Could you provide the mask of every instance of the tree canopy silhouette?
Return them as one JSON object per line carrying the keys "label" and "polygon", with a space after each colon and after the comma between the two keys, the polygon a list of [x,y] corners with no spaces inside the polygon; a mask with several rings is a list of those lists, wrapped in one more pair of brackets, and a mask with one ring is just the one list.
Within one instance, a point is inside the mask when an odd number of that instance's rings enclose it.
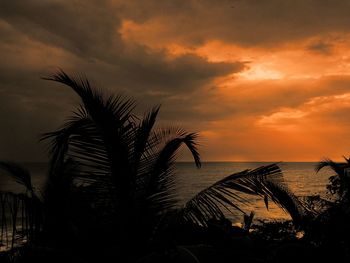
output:
{"label": "tree canopy silhouette", "polygon": [[[122,95],[110,95],[92,86],[86,78],[72,77],[61,71],[44,79],[64,84],[69,87],[80,97],[81,103],[60,128],[55,131],[44,134],[41,140],[48,140],[50,157],[48,176],[42,198],[43,230],[54,238],[61,235],[62,239],[66,235],[82,240],[89,236],[89,240],[102,240],[98,243],[103,246],[111,242],[117,242],[121,247],[130,246],[143,247],[151,241],[166,217],[175,214],[179,222],[188,222],[206,227],[211,219],[225,219],[225,210],[237,210],[247,216],[242,206],[248,202],[245,194],[262,196],[267,208],[270,199],[290,214],[295,222],[300,222],[307,213],[302,204],[288,188],[283,179],[282,173],[277,164],[266,165],[253,170],[247,170],[227,176],[197,194],[181,208],[178,203],[175,172],[176,160],[180,147],[185,146],[190,152],[197,168],[201,167],[201,158],[198,150],[197,133],[191,133],[177,127],[161,128],[155,126],[160,107],[156,106],[141,117],[134,115],[135,101]],[[1,167],[9,172],[16,181],[24,185],[32,195],[36,195],[28,172],[18,166],[2,162]]]}

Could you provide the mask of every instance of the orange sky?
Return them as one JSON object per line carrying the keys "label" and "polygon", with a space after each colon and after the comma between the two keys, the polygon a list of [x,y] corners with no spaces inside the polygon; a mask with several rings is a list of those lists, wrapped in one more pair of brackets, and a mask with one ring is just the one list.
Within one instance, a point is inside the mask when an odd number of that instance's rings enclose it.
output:
{"label": "orange sky", "polygon": [[349,154],[350,140],[347,135],[350,131],[350,117],[346,115],[350,107],[350,34],[333,32],[323,35],[315,35],[274,46],[243,46],[219,40],[211,40],[196,46],[187,45],[184,42],[162,37],[167,25],[156,21],[141,23],[125,20],[121,29],[121,33],[126,42],[140,43],[152,49],[165,49],[170,58],[187,54],[194,54],[214,62],[229,62],[242,61],[246,63],[242,71],[213,80],[215,103],[204,102],[196,109],[204,113],[214,112],[218,104],[232,104],[232,115],[229,111],[226,116],[209,122],[201,131],[202,139],[206,148],[206,157],[211,160],[224,161],[238,160],[247,161],[255,160],[262,161],[316,161],[326,156],[337,159],[341,156]]}
{"label": "orange sky", "polygon": [[[177,123],[189,130],[199,132],[203,161],[318,161],[324,157],[336,159],[350,155],[350,118],[348,114],[350,103],[350,1],[275,0],[263,1],[114,1],[51,1],[44,2],[37,1],[25,1],[21,4],[7,4],[0,15],[0,32],[3,40],[0,46],[0,53],[7,62],[0,65],[0,91],[7,96],[2,121],[7,121],[9,115],[19,116],[18,122],[8,121],[8,130],[2,133],[3,156],[23,159],[42,150],[28,142],[35,133],[47,131],[57,126],[64,116],[56,116],[62,112],[69,112],[73,100],[67,90],[61,92],[51,84],[41,83],[33,79],[59,67],[76,72],[83,72],[94,79],[98,85],[117,91],[122,90],[141,101],[140,107],[146,108],[162,102],[161,124]],[[36,111],[43,107],[50,109],[33,124],[26,123],[28,118],[38,118]],[[18,154],[11,149],[9,142],[27,149]],[[63,103],[53,102],[55,96],[61,96]],[[37,90],[27,90],[31,81]],[[24,137],[25,129],[30,130],[28,140]],[[47,92],[47,86],[56,91]],[[20,75],[22,80],[13,80]],[[185,153],[183,161],[189,157]]]}

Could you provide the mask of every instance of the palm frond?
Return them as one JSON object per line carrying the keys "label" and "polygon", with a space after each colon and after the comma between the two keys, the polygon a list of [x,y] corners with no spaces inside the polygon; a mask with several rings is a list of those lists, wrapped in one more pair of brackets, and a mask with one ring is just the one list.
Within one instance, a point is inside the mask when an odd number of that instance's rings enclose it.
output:
{"label": "palm frond", "polygon": [[195,151],[193,155],[195,162],[195,163],[198,168],[201,166],[200,159],[197,148],[198,146],[197,138],[198,140],[198,135],[197,133],[193,133],[189,134],[188,132],[181,128],[174,126],[170,126],[172,127],[163,128],[159,128],[152,133],[149,139],[146,150],[150,149],[158,153],[171,141],[178,138],[182,138],[188,135],[192,136],[193,137],[193,141],[194,143],[191,148]]}
{"label": "palm frond", "polygon": [[191,221],[203,225],[207,225],[208,220],[213,219],[219,219],[223,217],[223,209],[230,211],[232,208],[246,214],[242,207],[250,201],[241,194],[259,195],[264,198],[266,203],[269,198],[281,207],[292,214],[296,214],[294,207],[300,204],[295,202],[294,197],[291,192],[287,191],[287,187],[283,184],[283,175],[277,164],[272,164],[267,166],[263,166],[253,170],[247,170],[227,176],[200,192],[185,204],[182,212],[185,220]]}
{"label": "palm frond", "polygon": [[152,160],[153,165],[150,171],[143,176],[141,184],[143,184],[142,188],[144,188],[146,198],[159,213],[161,213],[176,206],[177,206],[176,190],[175,185],[174,166],[177,152],[182,145],[185,145],[191,152],[197,167],[201,166],[200,156],[198,152],[196,142],[197,134],[193,133],[187,133],[182,130],[177,130],[177,137],[173,138],[165,143],[165,144],[155,156]]}
{"label": "palm frond", "polygon": [[0,161],[0,169],[1,169],[5,171],[18,183],[22,185],[26,188],[26,190],[32,193],[33,191],[33,187],[31,179],[31,175],[29,171],[20,165],[16,163],[12,162],[8,162]]}
{"label": "palm frond", "polygon": [[66,121],[66,122],[62,127],[57,130],[53,132],[46,133],[41,136],[40,141],[50,140],[49,147],[49,152],[51,155],[54,162],[60,158],[61,158],[67,153],[69,144],[71,142],[72,136],[79,134],[83,132],[85,133],[89,131],[93,125],[93,123],[89,117],[85,115],[76,114]]}
{"label": "palm frond", "polygon": [[324,160],[318,163],[315,167],[315,171],[318,172],[322,169],[326,167],[328,167],[336,173],[337,175],[342,176],[344,175],[344,169],[350,165],[347,163],[337,163],[333,161],[330,159],[324,159]]}
{"label": "palm frond", "polygon": [[[135,125],[132,112],[135,106],[135,102],[131,99],[126,98],[120,95],[115,96],[113,95],[107,97],[99,90],[91,86],[87,79],[71,77],[62,71],[61,71],[46,79],[65,84],[72,88],[80,97],[83,103],[85,109],[95,126],[104,145],[109,167],[111,177],[114,185],[117,190],[120,199],[128,198],[129,194],[131,193],[130,188],[132,183],[129,176],[130,172],[131,153],[132,145],[134,145],[135,131]],[[93,145],[89,145],[91,146],[86,157],[86,161],[92,160],[91,157],[95,160],[104,161],[96,152],[92,152]],[[83,156],[87,144],[89,140],[86,136],[83,144],[80,142],[75,145],[77,152],[80,147],[80,156]]]}
{"label": "palm frond", "polygon": [[269,198],[286,212],[290,215],[294,223],[297,227],[301,227],[308,223],[310,219],[312,219],[315,215],[314,213],[306,208],[303,202],[301,202],[300,198],[295,195],[288,187],[285,183],[278,183],[273,180],[267,179],[265,183],[267,188],[270,193],[269,195],[265,195],[266,203],[268,198]]}
{"label": "palm frond", "polygon": [[350,157],[343,156],[344,160],[349,164],[350,164]]}
{"label": "palm frond", "polygon": [[326,213],[325,212],[334,205],[334,203],[328,200],[323,198],[319,195],[313,195],[309,196],[306,196],[298,198],[308,212],[313,215],[314,218],[316,218],[321,215]]}
{"label": "palm frond", "polygon": [[[200,154],[199,154],[197,146],[198,146],[197,142],[198,134],[196,133],[188,133],[182,130],[183,129],[178,129],[176,132],[174,137],[167,141],[165,145],[164,145],[159,153],[157,162],[155,163],[154,172],[164,169],[167,165],[167,161],[176,159],[176,155],[178,150],[184,143],[190,151],[197,167],[200,168],[201,166]],[[159,135],[155,136],[161,141],[163,140]],[[168,130],[169,134],[171,134],[171,130]],[[161,135],[164,136],[164,133]],[[163,131],[164,132],[168,131]]]}
{"label": "palm frond", "polygon": [[149,112],[145,115],[142,121],[137,128],[135,141],[134,146],[134,164],[135,176],[138,171],[141,160],[143,155],[150,155],[149,150],[153,148],[152,145],[149,145],[150,137],[152,133],[152,130],[155,124],[156,120],[160,107],[161,106],[156,106],[158,107],[155,107]]}
{"label": "palm frond", "polygon": [[[70,160],[70,162],[80,166],[78,170],[72,170],[68,173],[73,177],[71,180],[79,181],[83,184],[95,184],[95,186],[99,185],[99,192],[105,191],[105,188],[110,187],[111,181],[110,175],[111,173],[110,164],[104,142],[101,137],[99,132],[93,121],[87,116],[76,113],[76,115],[72,117],[58,130],[44,135],[41,140],[50,140],[50,150],[51,158],[48,182],[62,181],[62,179],[54,177],[61,177],[68,172],[66,172],[67,161]],[[96,195],[98,195],[96,188]],[[75,173],[71,171],[77,171]]]}
{"label": "palm frond", "polygon": [[58,82],[66,85],[70,87],[79,95],[83,102],[87,110],[89,110],[103,107],[103,97],[100,90],[91,87],[90,82],[86,79],[79,77],[75,78],[68,75],[63,70],[59,70],[57,73],[52,75],[48,77],[44,77],[43,79]]}
{"label": "palm frond", "polygon": [[102,126],[107,125],[111,128],[112,123],[119,128],[123,126],[130,117],[133,110],[135,106],[135,102],[131,99],[126,98],[121,95],[111,95],[106,98],[101,90],[91,86],[90,82],[86,78],[72,77],[65,73],[65,72],[61,70],[53,75],[44,79],[58,82],[66,85],[70,87],[78,94],[82,101],[85,109],[91,117],[97,124]]}

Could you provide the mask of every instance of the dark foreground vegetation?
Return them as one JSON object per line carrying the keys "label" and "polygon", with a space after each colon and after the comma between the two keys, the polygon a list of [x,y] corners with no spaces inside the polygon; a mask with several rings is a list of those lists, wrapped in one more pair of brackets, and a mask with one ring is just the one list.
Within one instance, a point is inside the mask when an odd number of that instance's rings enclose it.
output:
{"label": "dark foreground vegetation", "polygon": [[[154,126],[160,107],[155,107],[140,118],[134,114],[135,101],[121,96],[107,95],[92,87],[86,79],[72,78],[62,71],[46,79],[65,84],[81,98],[81,104],[59,130],[42,135],[42,140],[48,141],[50,160],[45,187],[37,190],[32,183],[30,173],[18,164],[10,162],[0,162],[1,171],[10,176],[25,189],[23,193],[0,193],[0,220],[1,226],[0,249],[6,247],[0,254],[0,262],[186,262],[288,262],[325,260],[343,262],[350,258],[350,193],[349,158],[343,163],[335,163],[330,160],[321,161],[315,170],[330,167],[335,173],[330,179],[327,187],[328,197],[312,196],[301,198],[294,195],[284,182],[282,172],[276,163],[229,175],[198,193],[183,206],[179,206],[177,201],[175,169],[177,151],[184,145],[191,153],[198,169],[202,165],[197,147],[197,134],[187,132],[178,127],[162,128]],[[283,222],[254,222],[254,214],[244,210],[248,195],[258,195],[263,199],[267,208],[271,200],[291,215],[292,220]],[[236,227],[223,215],[225,211],[239,211],[242,215],[242,227]]]}

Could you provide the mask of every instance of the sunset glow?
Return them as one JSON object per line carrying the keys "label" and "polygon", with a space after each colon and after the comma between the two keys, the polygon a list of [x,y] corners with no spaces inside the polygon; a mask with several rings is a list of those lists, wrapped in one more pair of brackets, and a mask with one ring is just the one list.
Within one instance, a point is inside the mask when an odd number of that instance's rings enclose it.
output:
{"label": "sunset glow", "polygon": [[[4,41],[0,44],[1,56],[8,62],[1,65],[3,77],[0,91],[11,90],[3,99],[7,101],[18,99],[25,102],[20,108],[6,109],[23,119],[23,123],[9,123],[12,130],[29,126],[25,121],[30,113],[35,117],[35,109],[51,100],[48,84],[36,81],[38,89],[46,91],[45,97],[31,96],[31,91],[25,88],[24,80],[38,78],[53,69],[59,67],[92,76],[101,87],[125,91],[128,95],[141,99],[144,109],[154,104],[162,103],[161,118],[162,123],[178,123],[190,130],[199,132],[201,136],[203,159],[207,161],[233,161],[237,160],[256,161],[316,161],[326,156],[336,159],[349,153],[350,145],[350,121],[347,116],[350,108],[350,36],[348,12],[350,7],[345,2],[330,7],[321,4],[310,9],[311,1],[302,1],[281,5],[279,1],[263,4],[246,1],[222,2],[215,4],[211,2],[185,1],[181,3],[146,1],[142,4],[132,1],[103,1],[94,18],[88,15],[95,12],[95,2],[68,6],[52,0],[49,8],[35,0],[37,7],[22,5],[18,16],[3,15],[0,26]],[[46,24],[45,20],[32,16],[28,10],[35,8],[49,9],[53,6],[58,6],[72,17],[70,28],[81,26],[79,38],[69,32],[67,22]],[[31,136],[49,130],[57,121],[51,120],[46,126],[41,118],[33,127]],[[7,145],[11,132],[7,131],[1,138],[3,148],[11,153],[0,152],[4,156],[16,154]],[[32,72],[29,76],[22,76],[23,83],[15,82],[11,79],[15,70],[24,73],[29,67]],[[68,101],[61,104],[51,103],[52,116],[63,109],[69,111]],[[22,143],[36,152],[33,146],[19,133]],[[54,33],[53,29],[58,27],[61,33]],[[22,154],[19,158],[26,159],[28,154]],[[69,93],[61,96],[69,99]],[[23,110],[32,108],[32,113]]]}
{"label": "sunset glow", "polygon": [[[214,80],[216,87],[212,94],[216,103],[202,107],[197,107],[197,111],[212,113],[216,111],[217,106],[228,107],[224,117],[206,124],[208,129],[203,130],[201,134],[208,149],[209,160],[275,160],[314,161],[327,155],[337,159],[350,145],[350,141],[345,137],[349,126],[345,115],[350,106],[349,102],[350,50],[350,41],[349,34],[333,32],[322,35],[314,35],[296,40],[273,46],[242,46],[217,40],[210,40],[197,45],[186,45],[182,39],[173,39],[168,36],[163,37],[166,32],[165,25],[155,20],[139,24],[127,21],[123,25],[121,31],[126,41],[141,43],[151,49],[165,50],[171,56],[177,57],[187,54],[193,54],[204,57],[207,61],[233,63],[240,61],[245,64],[240,71]],[[330,137],[335,137],[345,142],[334,146]],[[215,154],[209,154],[215,149]]]}

